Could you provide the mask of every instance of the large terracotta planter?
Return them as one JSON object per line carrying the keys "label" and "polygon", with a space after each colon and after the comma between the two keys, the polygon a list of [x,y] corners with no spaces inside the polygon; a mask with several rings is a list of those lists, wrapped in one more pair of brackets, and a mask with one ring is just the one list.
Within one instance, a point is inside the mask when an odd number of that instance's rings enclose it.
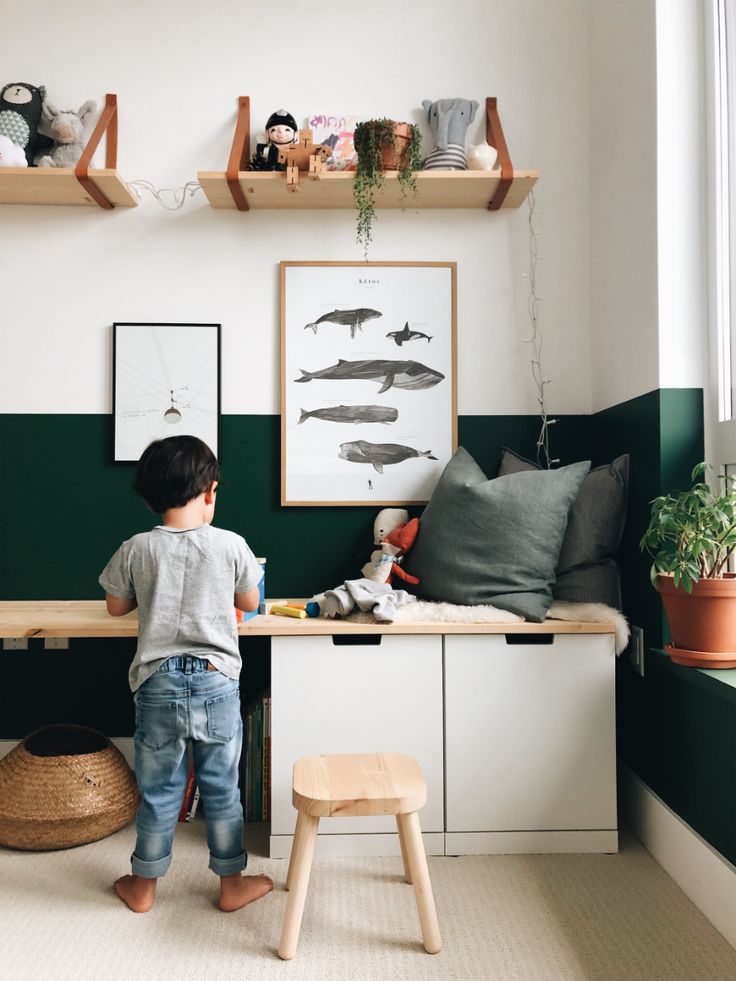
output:
{"label": "large terracotta planter", "polygon": [[719,579],[702,579],[695,583],[690,594],[680,588],[675,588],[672,576],[659,574],[657,578],[657,589],[662,597],[672,637],[672,644],[665,645],[665,649],[674,662],[690,666],[717,668],[736,668],[736,575],[730,573]]}

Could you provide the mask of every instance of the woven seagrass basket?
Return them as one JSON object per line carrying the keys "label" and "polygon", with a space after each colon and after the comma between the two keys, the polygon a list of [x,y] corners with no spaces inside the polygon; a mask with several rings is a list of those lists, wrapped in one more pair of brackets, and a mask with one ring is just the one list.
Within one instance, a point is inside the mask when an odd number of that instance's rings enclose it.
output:
{"label": "woven seagrass basket", "polygon": [[69,725],[51,725],[31,733],[0,761],[0,844],[24,850],[50,850],[71,847],[100,839],[127,825],[133,819],[140,798],[134,775],[125,758],[104,734],[85,727]]}

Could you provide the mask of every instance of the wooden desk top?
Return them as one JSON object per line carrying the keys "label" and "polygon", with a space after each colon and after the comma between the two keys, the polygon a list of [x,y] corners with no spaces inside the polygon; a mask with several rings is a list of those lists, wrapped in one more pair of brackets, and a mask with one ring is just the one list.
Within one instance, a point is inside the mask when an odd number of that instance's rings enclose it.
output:
{"label": "wooden desk top", "polygon": [[[488,623],[402,622],[393,624],[361,623],[322,618],[299,619],[275,615],[259,615],[237,626],[240,636],[309,636],[343,634],[435,634],[582,633],[599,634],[614,633],[614,625],[607,623],[585,623],[568,621],[548,620],[543,623]],[[40,600],[36,601],[0,601],[0,638],[93,637],[136,637],[138,632],[138,619],[135,611],[123,617],[115,618],[107,614],[104,600],[81,600],[61,601]]]}

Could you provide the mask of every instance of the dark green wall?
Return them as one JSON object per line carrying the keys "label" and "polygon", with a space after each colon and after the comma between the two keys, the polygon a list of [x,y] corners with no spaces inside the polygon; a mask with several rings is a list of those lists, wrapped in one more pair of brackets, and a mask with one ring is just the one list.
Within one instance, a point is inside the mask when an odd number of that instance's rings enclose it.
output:
{"label": "dark green wall", "polygon": [[667,629],[659,597],[649,582],[650,559],[641,553],[637,545],[649,518],[649,503],[655,496],[689,486],[692,467],[704,458],[702,389],[677,390],[669,389],[652,392],[597,414],[594,418],[595,435],[604,458],[611,458],[627,450],[631,455],[629,514],[621,554],[624,607],[630,621],[644,627],[647,651],[644,678],[637,675],[623,658],[617,665],[617,735],[619,756],[665,803],[731,862],[736,863],[736,688],[696,670],[675,665],[659,649]]}
{"label": "dark green wall", "polygon": [[[0,501],[4,502],[0,522],[0,599],[78,599],[103,597],[96,580],[107,559],[124,539],[153,525],[156,521],[130,489],[133,466],[111,462],[112,424],[110,415],[19,415],[0,416]],[[222,419],[222,482],[215,523],[244,535],[256,554],[267,556],[267,590],[270,595],[307,596],[357,576],[372,547],[372,526],[378,507],[280,507],[280,429],[278,416],[230,415]],[[464,416],[459,419],[459,440],[490,475],[496,473],[503,444],[533,456],[539,426],[536,417]],[[555,451],[566,463],[588,452],[590,417],[569,416],[555,427]]]}
{"label": "dark green wall", "polygon": [[[112,419],[105,415],[18,415],[0,417],[0,599],[70,599],[103,598],[96,578],[110,555],[124,539],[156,522],[130,488],[133,466],[112,463]],[[280,429],[278,416],[224,416],[222,422],[222,491],[218,495],[216,522],[244,535],[256,553],[267,557],[267,590],[270,595],[307,596],[357,576],[372,549],[372,527],[377,508],[280,508]],[[4,652],[0,660],[0,738],[17,738],[46,723],[65,721],[89,725],[116,736],[132,733],[132,706],[126,674],[134,648],[133,640],[71,640],[69,652],[44,652],[42,641],[31,641],[29,652]],[[459,440],[490,475],[495,474],[504,444],[533,458],[539,427],[538,417],[464,416],[459,419]],[[566,463],[587,456],[591,442],[591,418],[567,415],[553,430],[554,453]],[[258,688],[264,673],[263,645],[249,640],[244,681],[246,697]],[[27,699],[18,696],[31,685],[33,694]]]}

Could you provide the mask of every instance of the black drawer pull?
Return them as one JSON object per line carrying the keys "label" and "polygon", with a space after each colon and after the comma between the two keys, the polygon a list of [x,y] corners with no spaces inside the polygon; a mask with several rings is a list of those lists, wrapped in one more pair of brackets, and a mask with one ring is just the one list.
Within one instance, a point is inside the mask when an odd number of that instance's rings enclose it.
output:
{"label": "black drawer pull", "polygon": [[506,642],[509,645],[549,645],[553,644],[555,635],[551,633],[515,633],[511,634],[505,634]]}
{"label": "black drawer pull", "polygon": [[334,646],[375,646],[381,644],[382,634],[336,634],[332,635],[332,641]]}

